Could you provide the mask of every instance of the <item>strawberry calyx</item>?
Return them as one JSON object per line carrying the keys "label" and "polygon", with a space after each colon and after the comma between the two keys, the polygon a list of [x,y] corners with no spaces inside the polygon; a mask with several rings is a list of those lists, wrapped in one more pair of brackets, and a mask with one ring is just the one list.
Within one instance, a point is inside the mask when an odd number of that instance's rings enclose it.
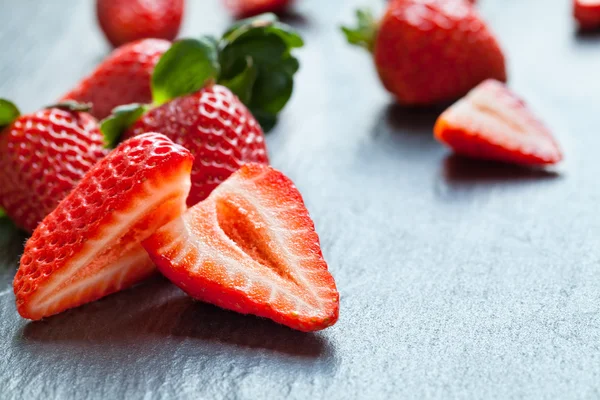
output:
{"label": "strawberry calyx", "polygon": [[0,98],[0,129],[11,124],[12,122],[20,116],[20,112],[16,105],[10,101],[6,99]]}
{"label": "strawberry calyx", "polygon": [[149,105],[137,103],[131,103],[133,104],[122,105],[114,108],[111,115],[100,122],[100,129],[104,136],[106,148],[114,148],[119,143],[122,133],[137,121],[151,106]]}
{"label": "strawberry calyx", "polygon": [[198,39],[191,38],[175,41],[160,59],[155,68],[151,80],[151,88],[154,107],[168,102],[178,97],[193,93],[205,86],[206,82],[219,76],[220,66],[218,59],[218,44],[216,38],[205,36]]}
{"label": "strawberry calyx", "polygon": [[293,49],[302,47],[304,43],[302,37],[291,27],[280,22],[274,14],[270,13],[239,21],[224,33],[220,42],[219,57],[221,68],[221,73],[217,82],[227,87],[234,92],[249,109],[265,131],[271,130],[277,122],[277,116],[285,106],[292,95],[294,83],[294,76],[299,68],[299,61],[292,53]]}
{"label": "strawberry calyx", "polygon": [[280,22],[274,14],[269,13],[236,22],[218,39],[211,36],[203,36],[199,38],[188,38],[175,41],[162,56],[154,69],[151,81],[153,104],[145,105],[137,103],[116,107],[110,116],[101,121],[101,129],[106,138],[108,147],[113,147],[118,143],[121,136],[139,117],[152,107],[156,107],[182,96],[194,93],[201,89],[214,84],[220,84],[230,89],[248,108],[261,125],[264,131],[269,131],[276,123],[279,112],[284,108],[292,94],[295,74],[299,68],[299,63],[292,53],[293,48],[302,47],[304,43],[300,35],[291,27]]}
{"label": "strawberry calyx", "polygon": [[279,113],[287,103],[293,91],[294,75],[299,67],[299,62],[291,53],[294,48],[302,47],[304,43],[300,35],[291,27],[278,21],[274,14],[268,13],[236,22],[218,39],[208,36],[197,39],[185,39],[174,42],[170,49],[162,56],[154,71],[152,79],[152,88],[154,105],[159,105],[180,96],[193,93],[204,87],[212,80],[216,83],[228,87],[250,110],[266,132],[275,125]]}
{"label": "strawberry calyx", "polygon": [[351,44],[365,48],[370,52],[373,52],[376,37],[378,29],[378,24],[370,10],[366,9],[360,9],[356,11],[357,25],[353,27],[342,26],[341,29],[345,35],[348,42]]}

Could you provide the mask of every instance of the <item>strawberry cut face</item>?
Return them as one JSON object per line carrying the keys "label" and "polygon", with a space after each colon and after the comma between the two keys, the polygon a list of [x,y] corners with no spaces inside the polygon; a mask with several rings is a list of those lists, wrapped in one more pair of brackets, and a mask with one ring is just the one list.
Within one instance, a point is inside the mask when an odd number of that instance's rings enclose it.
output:
{"label": "strawberry cut face", "polygon": [[190,186],[190,174],[193,158],[189,152],[160,134],[147,133],[125,142],[88,172],[72,192],[37,228],[27,243],[13,284],[19,313],[25,318],[36,320],[97,299],[132,285],[152,274],[155,268],[140,243],[158,228],[183,213]]}
{"label": "strawberry cut face", "polygon": [[233,311],[261,316],[302,331],[312,331],[326,328],[337,321],[339,309],[339,296],[333,279],[322,256],[318,236],[298,191],[284,175],[268,166],[248,163],[222,184],[206,199],[144,241],[143,245],[162,273],[193,297]]}
{"label": "strawberry cut face", "polygon": [[479,85],[466,96],[450,107],[439,117],[434,129],[436,138],[449,146],[457,153],[472,157],[525,165],[540,165],[555,164],[562,160],[562,154],[550,131],[536,118],[523,101],[511,92],[501,82],[489,80]]}

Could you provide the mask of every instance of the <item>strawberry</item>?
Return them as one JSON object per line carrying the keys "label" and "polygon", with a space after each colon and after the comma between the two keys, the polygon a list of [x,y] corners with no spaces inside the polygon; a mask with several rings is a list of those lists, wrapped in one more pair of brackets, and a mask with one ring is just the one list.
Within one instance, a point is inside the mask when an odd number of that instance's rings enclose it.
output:
{"label": "strawberry", "polygon": [[228,88],[218,85],[210,86],[190,95],[176,98],[165,104],[146,112],[125,134],[126,138],[138,135],[148,131],[159,131],[175,142],[187,148],[195,157],[192,173],[192,188],[187,202],[190,207],[207,197],[214,188],[245,163],[250,162],[268,163],[268,157],[262,130],[250,112]]}
{"label": "strawberry", "polygon": [[97,0],[96,5],[97,17],[101,28],[109,42],[116,47],[129,42],[149,38],[158,38],[172,40],[176,37],[179,31],[184,10],[184,0]]}
{"label": "strawberry", "polygon": [[40,221],[53,210],[63,198],[67,196],[76,184],[89,169],[106,154],[104,139],[94,118],[73,104],[64,104],[38,111],[34,113],[20,116],[17,108],[10,101],[0,99],[0,204],[15,224],[27,231],[32,232]]}
{"label": "strawberry", "polygon": [[218,42],[211,38],[185,39],[175,42],[159,61],[152,76],[153,101],[151,106],[135,104],[115,108],[113,116],[102,122],[102,129],[108,137],[131,137],[147,131],[159,131],[191,151],[196,156],[192,174],[192,189],[187,203],[191,206],[207,197],[212,190],[242,165],[248,162],[269,163],[262,127],[269,129],[275,124],[277,116],[290,97],[293,89],[293,77],[298,68],[298,62],[291,53],[292,48],[302,46],[302,39],[289,26],[279,23],[274,15],[265,15],[252,19],[240,21],[227,31]]}
{"label": "strawberry", "polygon": [[494,36],[473,6],[463,0],[394,0],[389,3],[386,13],[380,22],[376,23],[368,11],[357,11],[359,23],[357,28],[342,28],[349,42],[367,48],[373,55],[375,64],[381,80],[386,89],[394,95],[399,103],[406,105],[430,105],[459,98],[485,79],[491,78],[506,81],[506,73],[504,56]]}
{"label": "strawberry", "polygon": [[189,176],[194,156],[159,133],[147,133],[124,142],[88,172],[74,189],[36,229],[27,243],[13,284],[18,313],[25,318],[37,320],[92,301],[135,284],[153,273],[155,269],[140,243],[160,227],[185,211],[185,202],[190,186]]}
{"label": "strawberry", "polygon": [[320,248],[318,236],[298,190],[286,176],[268,166],[248,163],[219,186],[207,199],[188,210],[185,214],[164,226],[142,243],[161,272],[169,279],[192,297],[237,312],[265,317],[297,330],[312,331],[323,329],[334,324],[338,320],[339,306],[339,295]]}
{"label": "strawberry", "polygon": [[492,80],[487,80],[475,88],[465,97],[443,112],[436,122],[434,129],[435,137],[452,148],[456,153],[476,158],[494,160],[523,165],[540,165],[555,164],[562,160],[562,154],[550,131],[531,112],[523,101],[511,92],[502,83]]}
{"label": "strawberry", "polygon": [[63,96],[61,101],[70,100],[81,102],[92,103],[93,107],[91,114],[100,119],[110,115],[112,109],[120,105],[132,103],[146,103],[152,100],[150,81],[152,73],[161,56],[169,49],[171,42],[160,39],[147,39],[124,45],[111,53],[90,75],[85,78],[72,90]]}
{"label": "strawberry", "polygon": [[591,29],[600,28],[600,0],[574,0],[574,15],[581,29],[587,30]]}
{"label": "strawberry", "polygon": [[248,17],[268,12],[281,13],[285,11],[291,4],[293,0],[224,0],[226,7],[237,17]]}

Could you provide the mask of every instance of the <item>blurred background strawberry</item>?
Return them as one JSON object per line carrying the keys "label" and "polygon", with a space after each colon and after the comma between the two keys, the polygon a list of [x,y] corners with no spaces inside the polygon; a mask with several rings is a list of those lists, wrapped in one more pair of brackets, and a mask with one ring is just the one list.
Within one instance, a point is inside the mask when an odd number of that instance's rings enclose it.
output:
{"label": "blurred background strawberry", "polygon": [[287,10],[289,6],[293,3],[293,0],[223,0],[226,6],[236,17],[241,18],[253,16],[263,13],[270,12],[279,14]]}
{"label": "blurred background strawberry", "polygon": [[97,15],[100,26],[109,42],[116,47],[135,40],[147,38],[158,38],[172,40],[176,37],[179,31],[184,10],[184,0],[97,0]]}

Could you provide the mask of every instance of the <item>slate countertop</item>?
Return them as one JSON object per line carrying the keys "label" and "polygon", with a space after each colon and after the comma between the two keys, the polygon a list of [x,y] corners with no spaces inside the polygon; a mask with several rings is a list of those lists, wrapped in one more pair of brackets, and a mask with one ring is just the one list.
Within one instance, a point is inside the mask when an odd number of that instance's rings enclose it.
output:
{"label": "slate countertop", "polygon": [[[341,294],[340,321],[333,327],[315,334],[299,333],[258,318],[243,316],[193,301],[161,278],[38,323],[28,323],[16,314],[11,284],[25,237],[5,223],[0,224],[0,399],[114,399],[188,398],[192,399],[359,398],[599,398],[600,392],[600,252],[598,248],[600,185],[600,35],[576,35],[568,0],[479,0],[481,11],[497,33],[509,59],[510,84],[552,128],[563,147],[567,159],[555,172],[528,171],[456,158],[432,139],[432,127],[439,110],[406,110],[395,105],[381,87],[366,53],[346,45],[336,26],[352,20],[352,10],[360,5],[383,6],[378,0],[302,0],[297,7],[298,15],[290,20],[306,38],[294,97],[268,140],[272,163],[291,177],[302,192],[322,240],[322,247]],[[109,50],[95,26],[92,1],[0,0],[4,24],[0,27],[0,96],[14,99],[25,112],[52,102],[103,58]],[[218,1],[189,1],[184,34],[221,33],[229,21]]]}

